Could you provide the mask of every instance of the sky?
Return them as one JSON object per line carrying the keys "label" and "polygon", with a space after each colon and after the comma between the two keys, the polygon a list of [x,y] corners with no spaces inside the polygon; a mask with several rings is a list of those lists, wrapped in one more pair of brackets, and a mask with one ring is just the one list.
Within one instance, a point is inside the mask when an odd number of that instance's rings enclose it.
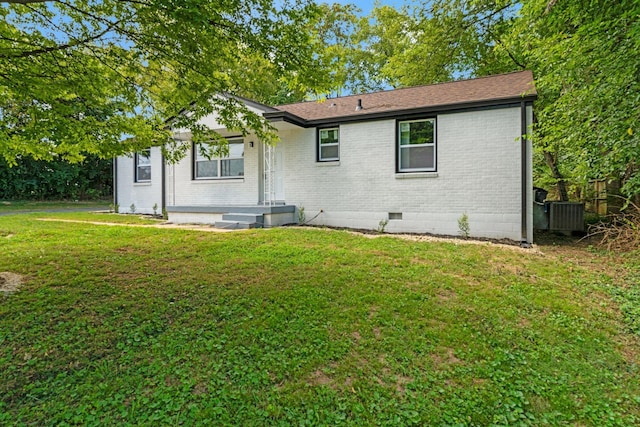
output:
{"label": "sky", "polygon": [[[376,2],[371,0],[325,0],[322,2],[328,3],[351,4],[355,5],[362,10],[362,15],[368,15],[373,9]],[[406,3],[411,3],[411,0],[377,0],[378,5],[386,5],[398,8]]]}

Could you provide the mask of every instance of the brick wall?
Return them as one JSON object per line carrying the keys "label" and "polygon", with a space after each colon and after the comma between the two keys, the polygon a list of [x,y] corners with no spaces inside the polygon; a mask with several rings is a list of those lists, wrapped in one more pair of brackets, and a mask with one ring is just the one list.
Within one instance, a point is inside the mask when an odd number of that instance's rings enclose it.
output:
{"label": "brick wall", "polygon": [[[254,205],[258,203],[259,187],[259,158],[259,152],[260,148],[256,138],[249,136],[244,138],[244,176],[240,178],[192,180],[193,161],[191,152],[181,161],[174,165],[167,165],[167,206],[185,206],[247,204]],[[254,142],[252,148],[248,142]]]}
{"label": "brick wall", "polygon": [[119,213],[131,213],[130,206],[135,203],[136,213],[149,214],[154,214],[153,207],[156,203],[158,207],[157,212],[161,214],[162,193],[161,174],[162,160],[160,147],[153,147],[150,152],[151,170],[151,181],[136,183],[134,179],[134,156],[127,157],[125,156],[118,157],[117,162],[117,193],[119,209]]}
{"label": "brick wall", "polygon": [[313,223],[336,226],[376,229],[380,221],[388,218],[388,212],[402,213],[402,220],[390,220],[385,229],[390,232],[426,232],[438,234],[459,235],[458,220],[466,211],[472,236],[520,240],[521,222],[520,108],[504,108],[488,110],[437,115],[437,173],[396,174],[396,120],[386,120],[340,125],[340,161],[335,163],[316,163],[315,129],[292,131],[283,135],[285,159],[285,191],[287,203],[304,206],[307,219],[324,210]]}
{"label": "brick wall", "polygon": [[[385,230],[392,232],[410,232],[459,235],[458,220],[465,212],[468,216],[471,236],[521,240],[521,212],[520,107],[511,107],[437,115],[437,171],[426,173],[396,173],[396,120],[382,120],[340,125],[340,161],[320,163],[316,161],[316,128],[281,131],[281,141],[276,149],[282,153],[285,203],[305,208],[306,218],[310,219],[321,211],[312,224],[377,229],[381,220],[387,220],[389,213],[402,213],[402,220],[389,220]],[[261,144],[253,137],[245,137],[245,176],[237,179],[192,180],[192,153],[176,165],[169,165],[166,170],[166,201],[168,206],[229,205],[256,205],[260,199],[262,172]],[[153,204],[161,204],[160,149],[152,150],[152,183],[136,185],[133,181],[133,158],[118,158],[118,197],[122,212],[126,212],[131,203],[135,203],[138,212],[151,213]],[[531,108],[527,119],[531,121]]]}

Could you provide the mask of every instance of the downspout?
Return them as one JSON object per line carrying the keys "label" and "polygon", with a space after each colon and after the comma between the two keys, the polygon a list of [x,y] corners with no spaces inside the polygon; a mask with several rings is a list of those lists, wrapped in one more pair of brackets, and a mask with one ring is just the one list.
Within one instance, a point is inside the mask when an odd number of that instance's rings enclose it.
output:
{"label": "downspout", "polygon": [[523,99],[521,102],[521,179],[521,247],[531,247],[531,242],[529,242],[527,237],[528,233],[527,222],[527,218],[528,204],[530,200],[527,175],[528,152],[527,147],[527,122],[526,103]]}
{"label": "downspout", "polygon": [[118,166],[117,161],[117,157],[113,157],[113,183],[112,181],[113,188],[113,201],[114,211],[117,211],[116,207],[118,204],[118,196],[117,191],[118,185],[118,177],[117,170]]}
{"label": "downspout", "polygon": [[166,164],[165,157],[161,152],[161,212],[163,216],[165,211],[166,205]]}

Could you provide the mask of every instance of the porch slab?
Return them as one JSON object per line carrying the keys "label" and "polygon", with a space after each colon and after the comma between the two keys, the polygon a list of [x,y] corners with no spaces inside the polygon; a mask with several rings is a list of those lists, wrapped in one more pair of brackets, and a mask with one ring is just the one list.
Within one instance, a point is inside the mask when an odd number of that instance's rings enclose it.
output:
{"label": "porch slab", "polygon": [[166,206],[167,213],[177,212],[184,213],[217,213],[221,214],[234,213],[261,214],[294,213],[296,209],[295,205],[284,205],[211,205],[189,206]]}
{"label": "porch slab", "polygon": [[255,205],[203,205],[199,206],[166,206],[169,222],[177,224],[212,224],[221,223],[228,219],[229,215],[234,216],[236,222],[245,216],[252,215],[255,217],[261,216],[263,220],[262,225],[267,228],[296,223],[296,205]]}

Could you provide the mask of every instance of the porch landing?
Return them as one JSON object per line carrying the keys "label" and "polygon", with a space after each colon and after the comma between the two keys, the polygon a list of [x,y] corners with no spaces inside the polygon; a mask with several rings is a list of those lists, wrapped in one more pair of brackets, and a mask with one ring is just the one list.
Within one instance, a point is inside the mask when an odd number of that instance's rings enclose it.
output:
{"label": "porch landing", "polygon": [[296,223],[296,205],[211,205],[189,206],[166,206],[169,222],[177,224],[209,224],[214,225],[218,228],[233,229],[239,229],[268,227],[274,227],[289,224]]}

